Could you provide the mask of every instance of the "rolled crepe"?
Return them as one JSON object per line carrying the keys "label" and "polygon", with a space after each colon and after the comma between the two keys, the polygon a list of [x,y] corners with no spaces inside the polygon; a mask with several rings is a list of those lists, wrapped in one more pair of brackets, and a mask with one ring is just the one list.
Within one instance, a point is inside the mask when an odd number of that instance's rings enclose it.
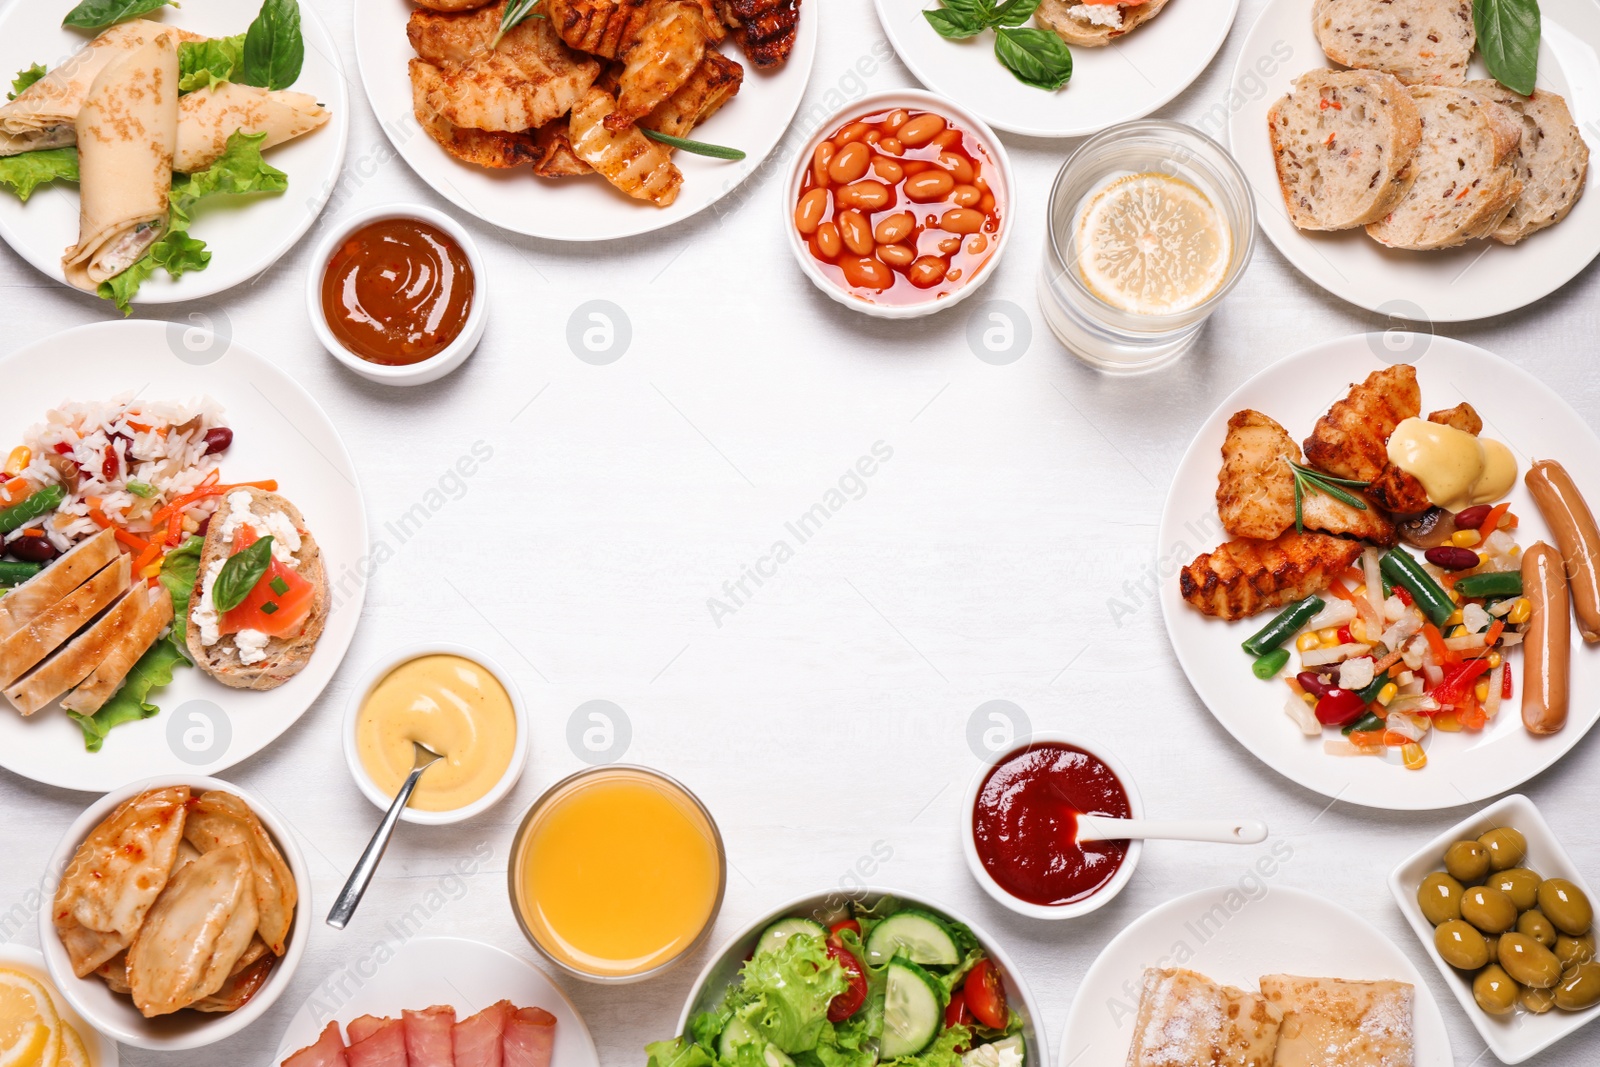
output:
{"label": "rolled crepe", "polygon": [[234,83],[219,83],[215,87],[201,89],[183,96],[180,101],[177,147],[173,169],[180,173],[191,173],[206,169],[222,156],[229,138],[235,131],[250,134],[267,133],[263,149],[289,141],[324,125],[330,114],[310,95],[298,92],[276,91]]}
{"label": "rolled crepe", "polygon": [[62,259],[67,282],[89,292],[134,264],[167,231],[178,118],[179,92],[176,34],[165,32],[106,67],[95,81],[76,120],[80,165],[80,239]]}
{"label": "rolled crepe", "polygon": [[[112,27],[0,109],[0,156],[10,156],[29,151],[70,146],[76,142],[75,121],[96,79],[114,61],[145,45],[163,32],[173,32],[160,24],[146,20],[135,20]],[[190,39],[193,35],[180,32],[180,39]]]}

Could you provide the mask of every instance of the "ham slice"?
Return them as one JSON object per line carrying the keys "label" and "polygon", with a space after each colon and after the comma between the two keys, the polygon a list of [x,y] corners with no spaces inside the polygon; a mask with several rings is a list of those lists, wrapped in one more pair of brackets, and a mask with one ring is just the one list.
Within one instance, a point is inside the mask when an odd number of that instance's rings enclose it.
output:
{"label": "ham slice", "polygon": [[330,1022],[314,1044],[296,1052],[283,1061],[282,1067],[348,1067],[345,1046],[340,1034],[338,1022]]}
{"label": "ham slice", "polygon": [[453,1029],[453,1051],[455,1067],[502,1067],[503,1061],[502,1045],[504,1032],[516,1009],[509,1001],[501,1001],[456,1024]]}
{"label": "ham slice", "polygon": [[346,1030],[351,1044],[362,1041],[382,1029],[385,1024],[394,1021],[387,1017],[381,1018],[368,1015],[356,1018],[347,1025]]}
{"label": "ham slice", "polygon": [[[349,1024],[348,1030],[353,1038],[361,1031],[365,1036],[352,1042],[346,1052],[349,1067],[408,1067],[404,1035],[404,1026],[400,1020],[389,1018],[374,1021],[368,1016]],[[359,1031],[356,1023],[364,1024]]]}
{"label": "ham slice", "polygon": [[503,1034],[503,1067],[550,1067],[557,1021],[556,1017],[541,1008],[533,1007],[516,1010]]}
{"label": "ham slice", "polygon": [[405,1041],[410,1067],[454,1067],[453,1034],[456,1018],[454,1007],[434,1006],[421,1011],[404,1010],[403,1015]]}

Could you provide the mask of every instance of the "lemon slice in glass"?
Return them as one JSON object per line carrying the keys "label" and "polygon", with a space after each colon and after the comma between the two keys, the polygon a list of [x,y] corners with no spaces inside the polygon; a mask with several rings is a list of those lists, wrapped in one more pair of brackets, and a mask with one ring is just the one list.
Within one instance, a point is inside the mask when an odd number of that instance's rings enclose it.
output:
{"label": "lemon slice in glass", "polygon": [[47,987],[32,977],[14,969],[0,968],[0,1067],[57,1067],[61,1048],[61,1022]]}
{"label": "lemon slice in glass", "polygon": [[1174,176],[1151,172],[1120,177],[1095,193],[1080,217],[1078,232],[1079,271],[1087,287],[1100,299],[1127,312],[1143,315],[1168,315],[1190,310],[1214,295],[1226,278],[1233,245],[1230,229],[1215,205],[1195,186]]}

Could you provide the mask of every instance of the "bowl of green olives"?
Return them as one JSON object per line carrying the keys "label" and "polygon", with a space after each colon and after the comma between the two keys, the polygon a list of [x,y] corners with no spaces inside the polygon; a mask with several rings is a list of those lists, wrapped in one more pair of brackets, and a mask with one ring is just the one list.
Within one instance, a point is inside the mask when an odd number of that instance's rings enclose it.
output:
{"label": "bowl of green olives", "polygon": [[1535,805],[1523,795],[1509,796],[1434,839],[1392,872],[1389,885],[1400,907],[1490,1049],[1506,1064],[1519,1064],[1600,1016],[1600,957],[1596,956],[1595,898]]}

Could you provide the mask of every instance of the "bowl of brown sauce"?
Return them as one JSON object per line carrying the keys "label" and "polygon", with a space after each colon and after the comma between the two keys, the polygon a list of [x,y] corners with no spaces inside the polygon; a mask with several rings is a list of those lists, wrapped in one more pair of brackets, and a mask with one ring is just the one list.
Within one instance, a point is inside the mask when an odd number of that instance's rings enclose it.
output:
{"label": "bowl of brown sauce", "polygon": [[459,367],[480,343],[487,322],[485,265],[472,237],[458,222],[440,211],[419,205],[388,205],[368,209],[342,220],[318,247],[306,285],[313,326],[327,350],[350,370],[368,379],[392,385],[412,386],[435,381]]}

